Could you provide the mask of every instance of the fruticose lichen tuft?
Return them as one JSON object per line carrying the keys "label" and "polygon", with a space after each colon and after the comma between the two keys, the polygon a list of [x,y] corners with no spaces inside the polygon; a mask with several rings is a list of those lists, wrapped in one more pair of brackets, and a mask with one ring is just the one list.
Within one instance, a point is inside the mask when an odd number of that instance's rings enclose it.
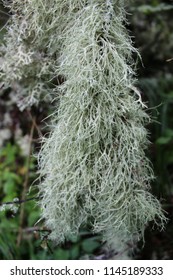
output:
{"label": "fruticose lichen tuft", "polygon": [[[141,238],[148,223],[153,221],[162,228],[165,220],[159,201],[150,193],[150,183],[154,176],[150,163],[145,154],[145,150],[149,143],[147,132],[144,126],[151,120],[145,111],[146,105],[142,102],[140,94],[135,85],[136,81],[132,56],[135,50],[125,28],[126,15],[124,9],[126,1],[118,0],[44,0],[27,0],[23,1],[13,0],[10,6],[12,14],[8,27],[5,43],[1,48],[1,52],[4,56],[4,61],[1,67],[1,76],[7,84],[17,81],[21,85],[23,96],[32,96],[37,99],[44,92],[58,99],[57,111],[53,114],[53,121],[50,136],[44,140],[39,156],[40,175],[42,179],[39,186],[40,204],[45,222],[52,232],[50,237],[58,243],[64,242],[65,238],[73,234],[77,234],[83,225],[89,224],[93,232],[101,234],[108,245],[114,246],[116,239],[122,244],[129,242],[135,242]],[[58,76],[64,77],[62,83],[54,85],[52,90],[48,83]]]}
{"label": "fruticose lichen tuft", "polygon": [[[64,241],[70,234],[77,234],[82,225],[90,223],[94,233],[101,233],[105,241],[111,246],[116,238],[122,243],[139,240],[143,234],[147,224],[154,220],[156,224],[163,226],[164,218],[159,201],[150,192],[150,182],[153,178],[153,172],[149,161],[145,155],[145,149],[148,145],[147,131],[143,126],[150,121],[149,116],[145,113],[143,104],[139,93],[135,86],[136,79],[134,77],[132,54],[135,50],[124,26],[125,17],[124,6],[124,1],[113,1],[94,0],[90,1],[73,1],[73,8],[75,12],[63,32],[63,38],[57,73],[66,77],[66,81],[56,89],[61,92],[60,104],[54,117],[53,128],[49,138],[45,140],[40,155],[40,172],[43,180],[39,187],[41,198],[40,204],[43,210],[42,217],[46,219],[46,224],[52,231],[51,238],[59,243]],[[78,3],[83,4],[79,9]]]}
{"label": "fruticose lichen tuft", "polygon": [[59,54],[62,36],[63,36],[62,31],[67,18],[63,18],[63,10],[66,11],[67,4],[60,0],[21,0],[23,1],[13,0],[12,1],[2,0],[4,4],[9,10],[10,16],[8,21],[5,25],[6,33],[0,47],[0,80],[3,81],[5,87],[12,87],[17,94],[19,107],[23,109],[34,104],[38,103],[41,98],[50,102],[54,97],[53,93],[54,86],[59,83],[56,73],[57,65],[57,58]]}

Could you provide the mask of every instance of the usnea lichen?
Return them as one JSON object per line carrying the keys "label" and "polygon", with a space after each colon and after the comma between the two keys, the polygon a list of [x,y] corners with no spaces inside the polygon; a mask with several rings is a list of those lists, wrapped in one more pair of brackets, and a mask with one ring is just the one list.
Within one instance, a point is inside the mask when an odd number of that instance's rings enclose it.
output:
{"label": "usnea lichen", "polygon": [[63,18],[62,10],[66,10],[66,5],[60,0],[43,0],[26,0],[20,1],[16,0],[10,1],[2,0],[4,4],[9,10],[11,15],[7,23],[4,28],[6,28],[6,34],[0,48],[0,80],[3,81],[5,87],[11,86],[15,91],[18,97],[21,110],[36,103],[41,99],[50,100],[53,98],[53,92],[54,84],[58,84],[58,80],[55,73],[57,68],[57,58],[59,54],[62,36],[62,30],[67,19]]}
{"label": "usnea lichen", "polygon": [[105,241],[112,246],[116,238],[123,244],[127,242],[140,239],[148,222],[153,221],[163,226],[164,217],[159,201],[149,193],[150,182],[153,178],[153,173],[149,161],[146,157],[144,151],[148,144],[147,132],[143,125],[149,122],[149,116],[145,113],[139,92],[135,88],[132,54],[135,50],[123,24],[125,19],[124,1],[108,1],[98,0],[96,1],[72,1],[83,3],[80,9],[76,9],[76,14],[63,33],[62,51],[59,60],[58,73],[65,76],[66,80],[58,89],[61,93],[60,104],[54,117],[54,123],[50,137],[46,139],[40,154],[40,170],[43,181],[40,186],[40,194],[43,198],[40,202],[47,225],[52,231],[51,238],[60,243],[68,236],[72,234],[77,234],[82,224],[89,222],[94,233],[101,233]]}
{"label": "usnea lichen", "polygon": [[[36,95],[45,90],[59,100],[57,109],[53,116],[53,122],[50,135],[43,143],[39,156],[40,175],[42,179],[39,186],[40,204],[45,222],[52,232],[50,237],[58,243],[63,242],[70,234],[78,234],[80,227],[87,223],[91,226],[93,233],[100,233],[109,246],[113,246],[115,240],[119,240],[121,244],[131,241],[135,242],[142,237],[146,226],[151,220],[162,227],[165,219],[159,202],[150,192],[150,183],[153,178],[153,172],[149,161],[145,155],[145,150],[148,145],[147,131],[144,126],[150,121],[139,93],[135,86],[136,81],[132,54],[135,50],[125,28],[124,23],[126,19],[124,7],[126,1],[118,0],[54,0],[50,1],[32,0],[22,1],[22,6],[17,0],[13,0],[11,7],[13,15],[8,26],[8,32],[6,36],[6,46],[1,47],[1,51],[4,55],[4,62],[1,68],[1,75],[6,82],[18,80],[22,85],[25,95],[30,95],[28,88]],[[64,77],[63,82],[55,86],[52,90],[48,89],[47,82],[58,76]],[[41,90],[36,89],[38,85]]]}

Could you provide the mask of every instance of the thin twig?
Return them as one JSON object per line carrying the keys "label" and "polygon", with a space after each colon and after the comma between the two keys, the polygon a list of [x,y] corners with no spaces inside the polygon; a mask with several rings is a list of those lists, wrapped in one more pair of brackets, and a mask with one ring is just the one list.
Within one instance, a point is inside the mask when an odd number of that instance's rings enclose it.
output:
{"label": "thin twig", "polygon": [[166,62],[170,62],[173,61],[173,58],[169,58],[171,59],[167,59]]}
{"label": "thin twig", "polygon": [[39,127],[36,122],[34,117],[32,115],[30,111],[31,110],[27,110],[27,112],[30,118],[36,129],[38,133],[39,137],[43,137],[43,135]]}
{"label": "thin twig", "polygon": [[[49,233],[50,235],[51,231],[51,230],[45,228],[44,230],[44,228],[34,227],[30,227],[22,229],[22,232],[25,233],[31,233],[36,232],[45,233]],[[0,232],[6,233],[4,232],[8,229],[5,227],[5,228],[1,227],[0,230]],[[18,232],[18,228],[10,228],[11,231],[14,232]],[[9,232],[9,228],[8,231]]]}
{"label": "thin twig", "polygon": [[34,227],[31,227],[23,229],[24,232],[46,232],[50,234],[51,232],[51,230],[45,228],[44,230],[44,228]]}
{"label": "thin twig", "polygon": [[[27,200],[26,199],[26,195],[28,188],[29,175],[30,163],[31,158],[32,142],[34,130],[35,125],[33,121],[32,120],[32,124],[30,132],[29,145],[29,153],[27,159],[26,167],[27,171],[25,177],[24,185],[22,193],[21,201]],[[19,220],[19,231],[17,239],[17,246],[19,246],[21,242],[22,238],[22,230],[24,223],[24,217],[25,205],[23,202],[21,205]]]}
{"label": "thin twig", "polygon": [[39,198],[37,197],[34,197],[30,198],[22,200],[11,201],[2,203],[0,203],[0,206],[7,205],[17,204],[21,204],[32,200],[36,200]]}

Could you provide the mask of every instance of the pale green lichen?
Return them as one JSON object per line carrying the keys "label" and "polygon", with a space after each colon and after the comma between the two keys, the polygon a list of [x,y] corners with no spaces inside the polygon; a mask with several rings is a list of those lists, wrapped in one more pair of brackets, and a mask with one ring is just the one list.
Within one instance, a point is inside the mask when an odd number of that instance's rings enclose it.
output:
{"label": "pale green lichen", "polygon": [[3,81],[5,88],[10,86],[14,89],[19,100],[19,104],[22,109],[27,106],[35,104],[41,99],[52,100],[54,84],[58,83],[55,71],[59,54],[62,37],[62,31],[67,20],[65,17],[63,21],[63,10],[66,11],[67,4],[59,0],[26,0],[20,1],[16,0],[10,1],[3,0],[4,5],[8,7],[11,15],[7,23],[4,28],[6,29],[6,34],[0,47],[0,80]]}
{"label": "pale green lichen", "polygon": [[[27,98],[27,102],[22,102],[23,106],[33,103],[40,99],[42,95],[58,100],[58,105],[53,117],[52,132],[44,142],[39,155],[40,172],[41,182],[39,186],[40,204],[45,222],[52,232],[50,237],[58,243],[63,242],[69,235],[78,233],[82,225],[89,223],[94,233],[101,233],[108,245],[115,247],[115,241],[119,239],[119,248],[123,248],[126,242],[135,242],[141,238],[148,223],[153,221],[162,228],[165,220],[159,201],[150,192],[150,183],[153,178],[153,172],[149,161],[145,155],[145,150],[148,145],[147,131],[144,126],[150,121],[139,93],[135,86],[136,81],[132,53],[137,52],[134,47],[124,25],[126,20],[124,8],[126,1],[120,0],[14,0],[9,4],[4,0],[11,10],[12,15],[7,26],[7,33],[0,49],[2,62],[1,69],[1,78],[7,86],[13,84],[22,97]],[[59,76],[64,78],[61,84],[56,83],[50,88],[50,83]]]}
{"label": "pale green lichen", "polygon": [[135,50],[124,26],[125,17],[124,6],[124,1],[110,0],[75,1],[68,1],[70,8],[73,2],[74,13],[63,32],[63,37],[57,73],[66,76],[66,81],[56,89],[57,93],[61,92],[60,104],[55,115],[51,133],[48,139],[45,139],[40,155],[40,173],[43,179],[39,187],[41,197],[40,204],[43,210],[41,217],[45,218],[46,224],[52,231],[51,238],[58,243],[63,242],[70,234],[77,234],[83,224],[90,223],[94,233],[102,233],[103,239],[112,247],[116,238],[122,243],[139,240],[143,234],[147,224],[152,221],[162,227],[165,219],[159,202],[150,192],[150,183],[153,178],[153,172],[149,161],[146,157],[144,152],[148,144],[147,131],[143,126],[151,120],[144,110],[145,105],[141,101],[140,93],[136,89],[134,85],[136,81],[134,77],[132,54]]}

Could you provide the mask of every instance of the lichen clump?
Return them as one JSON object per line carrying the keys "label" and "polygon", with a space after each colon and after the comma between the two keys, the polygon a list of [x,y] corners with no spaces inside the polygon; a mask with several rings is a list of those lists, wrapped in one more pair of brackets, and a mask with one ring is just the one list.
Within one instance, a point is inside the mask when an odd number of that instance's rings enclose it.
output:
{"label": "lichen clump", "polygon": [[0,46],[0,80],[4,82],[4,87],[12,87],[16,95],[16,97],[19,106],[22,110],[29,106],[36,104],[41,100],[45,100],[49,103],[54,97],[54,86],[59,83],[55,72],[57,68],[56,66],[60,45],[62,33],[64,26],[62,19],[63,17],[61,10],[61,0],[21,0],[23,1],[13,0],[12,1],[2,0],[4,4],[10,11],[10,16],[8,21],[4,27],[6,31],[3,41]]}
{"label": "lichen clump", "polygon": [[[21,18],[21,22],[17,17],[18,13],[19,1],[15,0],[13,9],[15,13],[12,19],[14,26],[12,27],[13,33],[15,28],[20,40],[15,46],[17,52],[16,56],[20,56],[18,46],[24,44],[26,48],[25,38],[33,38],[28,51],[30,60],[24,61],[27,71],[19,72],[22,80],[30,68],[34,67],[35,71],[33,75],[37,77],[43,65],[44,72],[51,80],[58,75],[65,77],[63,83],[56,85],[53,90],[54,97],[58,99],[58,105],[56,111],[53,115],[53,122],[50,135],[44,140],[39,156],[39,161],[41,182],[39,186],[40,204],[42,211],[42,215],[48,228],[52,231],[50,237],[58,243],[64,242],[65,238],[73,234],[77,234],[83,225],[89,224],[93,232],[101,234],[108,245],[113,246],[115,240],[119,240],[121,244],[131,241],[135,242],[142,237],[147,224],[151,221],[162,226],[165,219],[159,202],[150,192],[150,183],[153,178],[153,172],[149,161],[145,155],[145,150],[148,145],[147,131],[144,126],[150,121],[139,93],[135,86],[136,81],[132,53],[136,51],[133,45],[124,25],[126,18],[124,7],[126,1],[118,0],[84,0],[24,1]],[[43,48],[46,63],[35,54],[40,53]],[[26,30],[22,28],[24,17],[26,21]],[[7,61],[9,71],[10,57]],[[7,72],[3,65],[4,76]],[[14,75],[22,68],[18,67]]]}
{"label": "lichen clump", "polygon": [[64,32],[64,40],[62,44],[62,52],[60,56],[58,72],[66,77],[66,81],[58,88],[62,96],[55,116],[53,129],[48,139],[46,139],[40,154],[40,166],[41,174],[44,179],[40,186],[41,204],[46,224],[52,231],[51,237],[58,242],[63,242],[65,238],[72,234],[78,234],[80,227],[86,223],[90,223],[94,233],[101,233],[103,237],[110,245],[118,238],[122,243],[139,239],[143,233],[146,226],[152,220],[162,225],[164,217],[158,200],[149,193],[150,182],[153,178],[153,173],[149,161],[146,157],[144,151],[148,144],[147,132],[143,125],[149,122],[149,116],[145,113],[139,93],[135,88],[132,54],[135,50],[124,26],[125,15],[123,1],[75,1],[76,3],[83,2],[83,6],[76,10],[76,14]]}

